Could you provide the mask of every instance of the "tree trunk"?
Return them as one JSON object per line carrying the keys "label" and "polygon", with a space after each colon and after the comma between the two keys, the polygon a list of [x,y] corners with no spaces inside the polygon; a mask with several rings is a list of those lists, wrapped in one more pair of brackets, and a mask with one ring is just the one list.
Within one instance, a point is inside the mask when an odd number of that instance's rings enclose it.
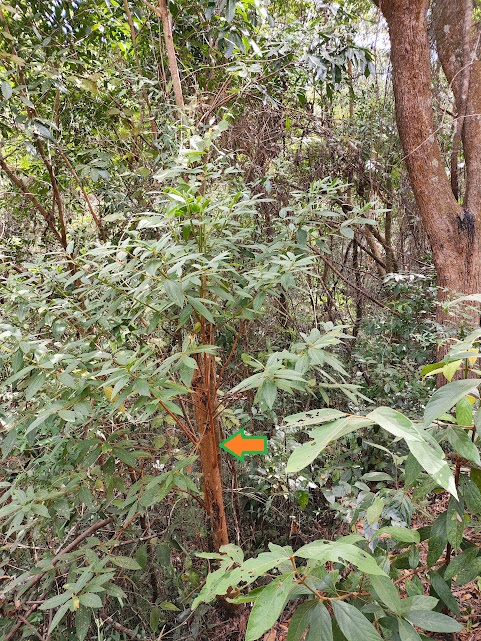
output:
{"label": "tree trunk", "polygon": [[221,546],[228,543],[228,535],[222,488],[222,481],[218,428],[216,414],[216,394],[215,359],[213,355],[205,353],[197,356],[198,369],[193,384],[193,397],[195,421],[199,437],[199,451],[204,483],[204,501],[212,535],[211,549],[217,552]]}
{"label": "tree trunk", "polygon": [[175,49],[173,40],[171,18],[170,14],[167,7],[167,0],[160,0],[159,2],[160,14],[163,26],[164,36],[169,66],[174,92],[176,104],[180,111],[184,109],[184,102],[182,88]]}
{"label": "tree trunk", "polygon": [[[469,198],[469,211],[460,206],[453,194],[435,135],[432,105],[429,46],[426,16],[429,0],[379,0],[379,6],[388,23],[391,45],[391,59],[397,124],[412,187],[421,218],[429,239],[437,272],[438,300],[443,301],[456,295],[481,292],[481,258],[480,235],[478,230],[481,211],[474,195],[481,186],[472,186],[473,196]],[[455,317],[448,317],[440,307],[436,318],[443,324],[460,326],[464,321],[467,326],[479,326],[479,312],[475,311],[459,314]],[[475,165],[481,161],[481,148],[478,144],[473,150],[468,144],[470,150],[465,159]],[[439,0],[445,6],[466,0]],[[475,180],[471,170],[467,170],[468,182],[471,176]],[[468,101],[468,111],[475,102],[473,94],[472,103]],[[476,91],[470,82],[470,94]],[[480,119],[471,118],[473,123]]]}

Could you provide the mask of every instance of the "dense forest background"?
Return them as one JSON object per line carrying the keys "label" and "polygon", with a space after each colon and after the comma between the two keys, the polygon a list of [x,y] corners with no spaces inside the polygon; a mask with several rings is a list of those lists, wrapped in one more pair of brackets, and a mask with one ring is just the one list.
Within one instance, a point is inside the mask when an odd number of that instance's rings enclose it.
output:
{"label": "dense forest background", "polygon": [[[472,0],[296,0],[285,2],[261,0],[15,0],[0,4],[0,449],[0,639],[78,640],[417,641],[424,639],[481,640],[481,490],[479,364],[481,281],[481,80],[479,6]],[[249,436],[267,437],[266,453],[232,453],[234,435],[247,447]]]}

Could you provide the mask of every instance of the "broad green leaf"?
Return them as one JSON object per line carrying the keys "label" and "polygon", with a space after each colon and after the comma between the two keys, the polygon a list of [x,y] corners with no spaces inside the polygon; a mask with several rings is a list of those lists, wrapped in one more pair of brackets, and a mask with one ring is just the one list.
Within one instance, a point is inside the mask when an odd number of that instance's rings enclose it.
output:
{"label": "broad green leaf", "polygon": [[187,296],[187,300],[194,309],[196,311],[210,323],[214,325],[215,324],[215,320],[211,312],[207,308],[202,301],[197,298],[191,296]]}
{"label": "broad green leaf", "polygon": [[340,418],[346,417],[346,413],[333,409],[322,408],[287,416],[284,420],[287,424],[291,425],[295,424],[298,428],[317,425],[319,425],[323,423],[330,422]]}
{"label": "broad green leaf", "polygon": [[398,622],[399,630],[399,634],[401,641],[421,641],[421,638],[417,632],[410,623],[403,619],[399,619]]}
{"label": "broad green leaf", "polygon": [[287,641],[300,641],[309,624],[311,611],[318,603],[316,599],[310,599],[298,606],[290,620],[287,637]]}
{"label": "broad green leaf", "polygon": [[[446,517],[446,533],[448,542],[449,542],[454,550],[457,550],[460,546],[463,539],[464,528],[465,526],[464,515],[464,511],[459,507],[459,503],[452,497],[451,497],[448,505]],[[463,514],[459,513],[460,508]]]}
{"label": "broad green leaf", "polygon": [[476,484],[481,493],[481,469],[472,468],[470,472],[470,476],[471,480]]}
{"label": "broad green leaf", "polygon": [[430,581],[432,588],[438,596],[454,615],[460,616],[461,614],[458,604],[447,583],[438,572],[432,571],[430,574]]}
{"label": "broad green leaf", "polygon": [[424,425],[429,426],[434,420],[438,419],[441,415],[450,410],[453,406],[457,404],[460,399],[471,393],[475,392],[480,382],[475,379],[469,379],[467,380],[460,380],[449,383],[436,390],[426,405],[424,416]]}
{"label": "broad green leaf", "polygon": [[406,460],[405,467],[405,483],[407,487],[411,487],[415,483],[419,476],[422,470],[422,466],[421,465],[411,452],[410,452]]}
{"label": "broad green leaf", "polygon": [[449,466],[444,458],[444,454],[441,448],[427,432],[420,427],[416,426],[406,417],[395,410],[385,407],[381,407],[366,415],[392,434],[405,440],[411,452],[422,466],[438,484],[457,498],[457,492],[455,482]]}
{"label": "broad green leaf", "polygon": [[[306,545],[299,549],[295,554],[298,557],[317,560],[322,563],[329,561],[334,562],[338,562],[342,560],[357,566],[360,570],[368,574],[386,576],[383,570],[377,564],[374,558],[370,554],[350,543],[344,542],[342,538],[334,542],[318,540]],[[345,539],[350,537],[344,537]]]}
{"label": "broad green leaf", "polygon": [[342,601],[333,600],[332,605],[334,614],[340,629],[348,641],[382,641],[382,638],[367,618],[355,607]]}
{"label": "broad green leaf", "polygon": [[80,603],[85,607],[90,608],[102,608],[102,601],[100,597],[96,594],[91,592],[87,592],[79,596]]}
{"label": "broad green leaf", "polygon": [[271,628],[276,622],[284,608],[293,582],[294,574],[292,573],[283,577],[275,578],[266,586],[256,599],[250,615],[247,627],[245,641],[255,641],[260,638],[262,634]]}
{"label": "broad green leaf", "polygon": [[13,93],[13,90],[11,85],[10,82],[9,82],[5,80],[0,83],[1,91],[4,99],[7,101],[10,99]]}
{"label": "broad green leaf", "polygon": [[71,598],[71,592],[65,592],[58,595],[56,595],[50,598],[41,605],[39,609],[42,610],[46,610],[54,608],[59,606],[63,604]]}
{"label": "broad green leaf", "polygon": [[16,427],[8,431],[6,435],[1,442],[2,458],[5,459],[10,453],[14,447],[17,439],[17,432]]}
{"label": "broad green leaf", "polygon": [[331,618],[327,609],[322,602],[318,602],[314,608],[310,612],[309,631],[304,641],[333,641],[332,624]]}
{"label": "broad green leaf", "polygon": [[480,577],[481,577],[481,557],[477,557],[468,565],[458,572],[454,585],[457,586],[461,586],[466,584]]}
{"label": "broad green leaf", "polygon": [[169,299],[180,307],[184,307],[185,300],[184,293],[181,284],[177,281],[170,280],[166,280],[164,283],[164,287],[167,295]]}
{"label": "broad green leaf", "polygon": [[458,401],[456,405],[456,421],[459,426],[464,427],[473,426],[473,407],[468,398],[465,396]]}
{"label": "broad green leaf", "polygon": [[468,548],[451,560],[450,564],[446,568],[444,575],[444,579],[448,581],[461,572],[466,568],[472,565],[477,556],[478,552],[478,548],[474,546],[469,548]]}
{"label": "broad green leaf", "polygon": [[473,480],[464,474],[461,474],[460,479],[460,486],[462,495],[468,509],[474,516],[481,516],[481,493],[476,484]]}
{"label": "broad green leaf", "polygon": [[446,365],[442,368],[442,372],[446,379],[451,383],[452,379],[459,368],[462,365],[463,361],[461,360],[454,360],[456,361],[452,361]]}
{"label": "broad green leaf", "polygon": [[180,610],[176,605],[172,603],[167,601],[162,601],[159,606],[162,610],[167,611],[179,612]]}
{"label": "broad green leaf", "polygon": [[138,394],[142,396],[149,397],[151,396],[150,388],[148,383],[146,379],[141,378],[137,378],[134,384],[133,391],[137,392]]}
{"label": "broad green leaf", "polygon": [[258,399],[263,399],[269,409],[272,409],[277,396],[277,387],[276,383],[272,380],[266,379],[258,390],[257,395]]}
{"label": "broad green leaf", "polygon": [[75,620],[75,624],[78,641],[84,641],[87,635],[91,620],[92,615],[91,610],[81,605],[80,605],[76,613]]}
{"label": "broad green leaf", "polygon": [[117,566],[125,569],[132,570],[139,570],[142,568],[136,560],[126,556],[110,556],[110,561]]}
{"label": "broad green leaf", "polygon": [[383,472],[368,472],[370,473],[363,474],[361,478],[364,481],[373,482],[392,481],[394,480],[392,476]]}
{"label": "broad green leaf", "polygon": [[424,630],[435,632],[447,633],[458,632],[462,630],[463,626],[453,619],[443,614],[437,612],[422,610],[411,610],[405,617],[414,625]]}
{"label": "broad green leaf", "polygon": [[383,534],[388,534],[392,538],[397,541],[409,543],[419,543],[420,539],[419,531],[406,528],[399,526],[385,526],[376,531],[376,536]]}
{"label": "broad green leaf", "polygon": [[335,440],[360,428],[371,424],[371,421],[358,417],[344,417],[336,420],[312,431],[311,436],[314,440],[297,447],[292,453],[287,463],[286,470],[287,474],[297,473],[312,463],[331,441]]}
{"label": "broad green leaf", "polygon": [[155,633],[158,629],[158,627],[161,613],[159,608],[154,606],[155,607],[152,607],[150,611],[149,622],[151,628]]}
{"label": "broad green leaf", "polygon": [[366,517],[370,526],[377,522],[384,508],[384,501],[378,495],[374,501],[372,505],[366,510]]}
{"label": "broad green leaf", "polygon": [[454,426],[447,428],[446,434],[451,445],[454,450],[463,457],[481,467],[481,461],[478,447],[474,444],[464,429]]}
{"label": "broad green leaf", "polygon": [[[401,600],[402,614],[405,615],[412,610],[432,611],[437,605],[439,601],[438,599],[432,596],[427,596],[421,593],[405,598]],[[420,580],[418,586],[420,593],[424,590],[423,586]]]}
{"label": "broad green leaf", "polygon": [[433,523],[431,526],[431,530],[428,545],[428,549],[427,562],[428,566],[432,566],[440,557],[447,543],[447,529],[446,525],[447,517],[447,512],[443,512]]}
{"label": "broad green leaf", "polygon": [[46,380],[46,376],[43,371],[39,371],[34,375],[30,381],[25,393],[25,397],[26,401],[30,401],[37,393],[42,387]]}
{"label": "broad green leaf", "polygon": [[66,602],[57,611],[54,616],[48,630],[49,636],[61,621],[70,607],[70,601]]}
{"label": "broad green leaf", "polygon": [[400,614],[402,610],[401,602],[398,591],[391,579],[383,576],[371,576],[370,579],[372,585],[377,595],[380,599],[390,610],[396,614]]}
{"label": "broad green leaf", "polygon": [[227,0],[226,3],[225,7],[226,17],[227,22],[230,23],[233,21],[235,14],[236,4],[236,0]]}

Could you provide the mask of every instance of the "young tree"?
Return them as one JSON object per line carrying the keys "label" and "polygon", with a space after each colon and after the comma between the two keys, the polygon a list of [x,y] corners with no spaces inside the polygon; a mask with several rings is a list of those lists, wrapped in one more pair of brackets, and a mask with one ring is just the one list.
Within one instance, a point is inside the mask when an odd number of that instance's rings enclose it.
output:
{"label": "young tree", "polygon": [[[451,184],[437,141],[433,114],[427,15],[430,0],[375,0],[388,24],[391,44],[391,59],[397,124],[413,191],[422,221],[430,240],[439,286],[439,300],[444,301],[454,293],[471,294],[481,292],[481,247],[478,229],[481,217],[481,187],[479,180],[481,157],[481,63],[477,56],[479,33],[473,24],[473,0],[435,0],[431,6],[437,52],[447,79],[454,94],[457,113]],[[457,184],[458,139],[462,142],[466,170],[465,194],[460,199]],[[479,323],[479,313],[471,311],[470,323],[476,327]],[[439,307],[438,322],[447,321],[445,314]],[[460,325],[462,320],[460,315],[455,321]]]}

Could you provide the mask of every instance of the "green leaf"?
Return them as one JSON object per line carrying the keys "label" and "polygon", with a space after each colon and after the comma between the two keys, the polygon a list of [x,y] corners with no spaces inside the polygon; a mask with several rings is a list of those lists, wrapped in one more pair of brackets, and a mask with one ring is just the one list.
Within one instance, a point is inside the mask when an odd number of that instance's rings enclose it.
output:
{"label": "green leaf", "polygon": [[458,574],[471,565],[477,557],[478,551],[477,547],[472,547],[468,548],[454,558],[447,567],[445,571],[444,576],[445,580],[451,580],[454,576]]}
{"label": "green leaf", "polygon": [[294,425],[299,428],[310,426],[319,425],[323,423],[330,422],[340,418],[346,417],[346,413],[341,412],[338,410],[322,408],[287,416],[284,420],[288,425]]}
{"label": "green leaf", "polygon": [[477,578],[481,577],[481,557],[477,557],[468,565],[463,568],[457,575],[454,585],[459,586],[469,583]]}
{"label": "green leaf", "polygon": [[318,602],[314,608],[310,612],[309,631],[304,641],[333,641],[332,623],[331,618],[327,609],[321,602]]}
{"label": "green leaf", "polygon": [[398,621],[399,630],[399,634],[401,641],[421,641],[421,638],[417,632],[410,623],[400,618]]}
{"label": "green leaf", "polygon": [[25,397],[26,401],[30,401],[37,393],[41,389],[43,385],[46,380],[46,376],[43,371],[39,371],[34,375],[30,381],[25,393]]}
{"label": "green leaf", "polygon": [[473,407],[471,403],[466,396],[461,398],[456,405],[456,421],[459,426],[465,426],[465,427],[473,425]]}
{"label": "green leaf", "polygon": [[169,280],[164,281],[164,287],[167,295],[170,300],[180,307],[183,307],[185,299],[184,293],[181,284],[177,281]]}
{"label": "green leaf", "polygon": [[273,626],[279,617],[285,606],[292,584],[294,576],[292,573],[283,577],[276,578],[267,585],[257,598],[252,609],[247,626],[245,641],[256,641],[265,632]]}
{"label": "green leaf", "polygon": [[110,556],[110,561],[117,566],[125,569],[132,570],[138,570],[142,569],[138,562],[130,557],[124,556]]}
{"label": "green leaf", "polygon": [[314,461],[330,442],[360,428],[371,424],[371,421],[358,417],[344,417],[336,420],[312,431],[310,435],[315,439],[293,450],[287,464],[286,469],[287,474],[297,473]]}
{"label": "green leaf", "polygon": [[448,411],[464,397],[468,394],[473,393],[479,385],[479,381],[475,379],[470,379],[466,380],[460,380],[449,383],[436,390],[426,406],[424,416],[424,425],[429,426],[433,421],[437,419],[443,414]]}
{"label": "green leaf", "polygon": [[402,610],[401,601],[396,587],[390,578],[379,576],[371,576],[370,579],[372,585],[379,599],[395,614],[400,614]]}
{"label": "green leaf", "polygon": [[470,472],[470,476],[471,480],[476,484],[481,493],[481,470],[479,469],[472,468]]}
{"label": "green leaf", "polygon": [[378,495],[374,501],[372,505],[366,510],[366,517],[370,526],[377,522],[384,508],[384,502]]}
{"label": "green leaf", "polygon": [[102,600],[97,594],[90,592],[79,595],[79,600],[81,604],[85,607],[90,608],[102,608]]}
{"label": "green leaf", "polygon": [[373,482],[392,481],[394,480],[392,476],[386,473],[382,472],[370,472],[362,475],[361,479],[364,481]]}
{"label": "green leaf", "polygon": [[89,629],[92,615],[91,610],[81,605],[80,605],[77,611],[75,618],[75,624],[78,641],[84,641]]}
{"label": "green leaf", "polygon": [[170,602],[164,601],[162,601],[159,607],[163,610],[168,611],[178,612],[181,610],[174,604]]}
{"label": "green leaf", "polygon": [[446,582],[438,572],[432,571],[430,574],[430,580],[431,586],[435,593],[448,608],[452,612],[458,616],[462,616],[457,602]]}
{"label": "green leaf", "polygon": [[16,427],[8,431],[6,436],[3,439],[1,443],[2,457],[4,460],[8,456],[14,447],[16,442],[17,436],[17,432]]}
{"label": "green leaf", "polygon": [[300,641],[309,624],[311,611],[318,603],[316,599],[310,599],[298,606],[290,620],[287,636],[287,641]]}
{"label": "green leaf", "polygon": [[422,470],[422,466],[421,465],[411,452],[410,452],[406,460],[405,467],[405,483],[407,487],[411,487],[415,482],[418,478]]}
{"label": "green leaf", "polygon": [[428,546],[427,565],[432,566],[439,559],[447,543],[447,529],[446,525],[447,517],[447,512],[443,512],[432,524]]}
{"label": "green leaf", "polygon": [[448,440],[455,451],[463,457],[481,467],[481,461],[479,451],[475,444],[471,440],[465,430],[459,427],[452,426],[447,428],[446,433]]}
{"label": "green leaf", "polygon": [[474,481],[463,473],[460,478],[460,490],[468,510],[475,516],[481,516],[481,493],[477,485],[473,482]]}
{"label": "green leaf", "polygon": [[236,4],[236,0],[227,0],[225,5],[226,17],[227,22],[230,23],[233,21],[235,14]]}
{"label": "green leaf", "polygon": [[160,619],[160,615],[161,615],[160,609],[155,606],[151,608],[150,613],[149,622],[151,629],[155,632],[157,631]]}
{"label": "green leaf", "polygon": [[444,453],[435,440],[422,428],[413,424],[409,419],[397,411],[387,407],[381,407],[366,415],[395,436],[405,440],[411,452],[422,466],[438,484],[457,498],[457,492],[455,482],[449,466],[444,458]]}
{"label": "green leaf", "polygon": [[61,621],[70,607],[70,601],[66,602],[57,610],[48,630],[49,636]]}
{"label": "green leaf", "polygon": [[212,314],[207,308],[199,299],[191,297],[192,296],[187,296],[187,299],[191,306],[203,317],[210,323],[215,326],[215,320]]}
{"label": "green leaf", "polygon": [[71,593],[67,592],[62,593],[54,596],[50,598],[41,605],[39,609],[42,610],[46,610],[54,608],[59,606],[63,604],[71,598]]}
{"label": "green leaf", "polygon": [[277,396],[277,387],[276,383],[272,380],[266,379],[262,384],[257,393],[258,398],[263,400],[266,404],[269,409],[272,409]]}
{"label": "green leaf", "polygon": [[133,391],[138,393],[141,396],[150,397],[151,395],[150,388],[147,380],[146,380],[142,378],[137,378],[135,381],[133,388]]}
{"label": "green leaf", "polygon": [[2,81],[0,85],[2,94],[4,99],[7,101],[12,97],[13,91],[12,87],[8,81]]}
{"label": "green leaf", "polygon": [[340,629],[348,641],[382,641],[381,637],[369,620],[355,607],[342,601],[333,600],[332,603],[333,611]]}
{"label": "green leaf", "polygon": [[453,619],[443,614],[437,612],[422,610],[413,610],[406,615],[406,618],[414,625],[424,630],[445,633],[458,632],[462,630],[463,626]]}
{"label": "green leaf", "polygon": [[363,550],[345,541],[353,540],[351,535],[333,542],[325,541],[321,540],[310,543],[300,548],[294,555],[298,557],[317,560],[321,563],[329,561],[337,563],[341,559],[356,566],[362,571],[371,575],[379,575],[386,576],[385,572],[379,567],[373,557]]}
{"label": "green leaf", "polygon": [[[454,550],[457,550],[460,546],[463,539],[464,529],[465,524],[464,517],[464,511],[459,507],[459,503],[452,496],[448,505],[446,519],[446,529],[447,539]],[[462,514],[458,513],[461,509]]]}

